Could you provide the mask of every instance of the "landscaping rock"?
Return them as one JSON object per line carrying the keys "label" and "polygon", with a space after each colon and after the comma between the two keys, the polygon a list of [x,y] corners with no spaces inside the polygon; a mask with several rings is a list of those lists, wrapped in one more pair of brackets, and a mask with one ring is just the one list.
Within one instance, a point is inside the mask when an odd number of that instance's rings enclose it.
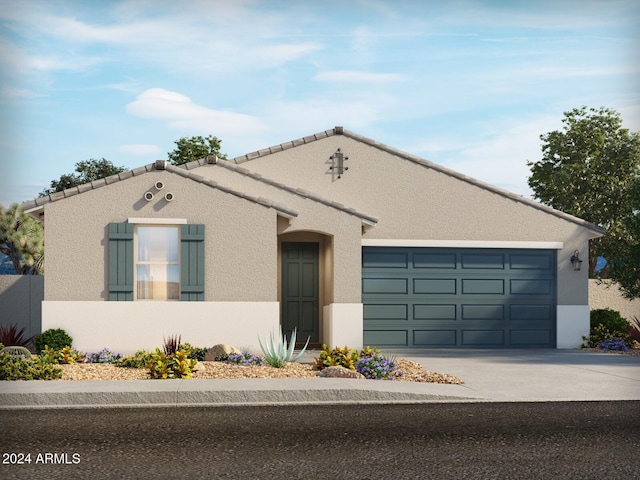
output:
{"label": "landscaping rock", "polygon": [[318,376],[322,377],[331,378],[337,378],[360,379],[366,379],[363,375],[358,372],[354,370],[351,370],[342,366],[331,366],[327,367],[319,372]]}
{"label": "landscaping rock", "polygon": [[233,354],[238,354],[242,353],[241,350],[233,346],[226,344],[217,344],[210,348],[207,352],[205,356],[204,361],[215,361],[216,357],[227,356]]}

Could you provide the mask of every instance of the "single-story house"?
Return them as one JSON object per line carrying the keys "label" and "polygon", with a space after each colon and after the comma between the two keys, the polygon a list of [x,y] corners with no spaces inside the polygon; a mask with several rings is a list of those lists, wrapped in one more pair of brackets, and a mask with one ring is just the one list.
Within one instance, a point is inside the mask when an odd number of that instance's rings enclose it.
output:
{"label": "single-story house", "polygon": [[259,339],[282,327],[287,333],[296,328],[299,340],[334,346],[397,348],[574,348],[589,331],[588,268],[579,269],[581,259],[587,261],[588,241],[604,234],[598,226],[338,127],[229,160],[210,157],[177,167],[162,161],[22,204],[25,211],[45,222],[46,270],[41,329],[64,328],[74,339],[75,348],[85,351],[107,348],[125,353],[162,346],[163,338],[174,334],[197,346],[227,343],[256,350]]}

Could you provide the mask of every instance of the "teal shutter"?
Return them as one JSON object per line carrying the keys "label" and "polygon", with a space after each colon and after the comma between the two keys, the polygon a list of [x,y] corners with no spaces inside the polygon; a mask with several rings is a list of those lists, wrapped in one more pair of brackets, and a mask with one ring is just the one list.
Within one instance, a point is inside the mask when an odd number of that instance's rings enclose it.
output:
{"label": "teal shutter", "polygon": [[204,271],[205,267],[204,256],[204,225],[200,224],[185,224],[181,226],[181,301],[204,301]]}
{"label": "teal shutter", "polygon": [[109,245],[108,258],[108,299],[111,301],[132,301],[134,289],[133,280],[133,271],[134,267],[133,260],[133,241],[134,225],[127,223],[110,223],[108,226],[108,241]]}

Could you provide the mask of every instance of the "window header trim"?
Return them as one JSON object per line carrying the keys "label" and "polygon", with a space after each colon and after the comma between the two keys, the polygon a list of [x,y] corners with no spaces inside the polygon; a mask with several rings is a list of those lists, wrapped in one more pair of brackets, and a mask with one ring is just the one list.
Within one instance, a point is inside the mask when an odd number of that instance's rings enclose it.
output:
{"label": "window header trim", "polygon": [[141,218],[131,217],[127,219],[127,223],[134,224],[146,224],[169,225],[176,225],[187,224],[187,220],[179,218]]}

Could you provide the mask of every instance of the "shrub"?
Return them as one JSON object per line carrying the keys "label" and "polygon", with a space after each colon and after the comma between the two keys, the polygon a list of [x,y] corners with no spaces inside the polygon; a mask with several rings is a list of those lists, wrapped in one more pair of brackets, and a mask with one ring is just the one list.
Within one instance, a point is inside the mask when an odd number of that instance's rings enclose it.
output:
{"label": "shrub", "polygon": [[164,341],[163,348],[165,355],[170,356],[168,355],[173,355],[179,350],[181,341],[181,336],[177,335],[173,335],[166,339],[163,338]]}
{"label": "shrub", "polygon": [[126,368],[146,368],[153,354],[144,350],[139,350],[133,355],[125,356],[116,362],[116,366]]}
{"label": "shrub", "polygon": [[59,350],[72,345],[72,338],[62,329],[49,329],[35,337],[35,347],[38,354],[42,352],[47,345],[54,350]]}
{"label": "shrub", "polygon": [[185,350],[190,358],[195,359],[199,361],[204,361],[206,354],[209,349],[205,347],[206,348],[196,347],[188,343],[184,343],[179,346],[179,348]]}
{"label": "shrub", "polygon": [[629,321],[629,325],[628,332],[631,336],[636,342],[640,342],[640,318],[636,316],[633,316]]}
{"label": "shrub", "polygon": [[85,354],[76,351],[69,346],[63,348],[58,350],[45,346],[40,356],[45,363],[60,364],[68,364],[83,363],[85,360]]}
{"label": "shrub", "polygon": [[112,364],[117,363],[122,359],[122,355],[118,353],[114,353],[110,351],[106,348],[104,348],[98,352],[91,353],[87,353],[85,357],[85,363],[105,363]]}
{"label": "shrub", "polygon": [[590,333],[589,337],[583,337],[583,347],[597,348],[598,345],[606,340],[622,340],[628,348],[633,345],[633,338],[628,334],[629,322],[621,316],[619,312],[609,309],[597,309],[590,312]]}
{"label": "shrub", "polygon": [[37,356],[27,358],[22,356],[15,356],[7,354],[0,354],[0,380],[51,380],[61,378],[63,371],[59,368]]}
{"label": "shrub", "polygon": [[355,371],[355,365],[359,358],[364,357],[368,357],[380,352],[378,349],[367,346],[359,352],[354,348],[350,348],[346,346],[342,347],[337,347],[330,349],[328,345],[323,344],[319,357],[315,359],[315,367],[318,371],[330,366],[341,366]]}
{"label": "shrub", "polygon": [[255,355],[245,350],[238,354],[231,354],[227,356],[226,360],[224,360],[225,363],[234,364],[238,364],[244,366],[248,366],[257,365],[259,366],[264,365],[265,361],[263,357]]}
{"label": "shrub", "polygon": [[624,341],[620,340],[612,339],[608,339],[598,344],[596,348],[603,351],[620,351],[627,352],[628,348]]}
{"label": "shrub", "polygon": [[189,359],[185,350],[179,349],[173,354],[168,355],[156,347],[156,352],[152,354],[147,366],[151,378],[160,379],[191,378],[193,369],[198,361],[194,359]]}
{"label": "shrub", "polygon": [[279,331],[278,338],[276,339],[272,331],[267,343],[266,339],[264,346],[259,337],[258,340],[259,344],[264,355],[265,360],[271,367],[280,368],[284,366],[286,362],[294,362],[302,356],[308,345],[310,338],[308,338],[306,343],[299,353],[295,356],[293,355],[295,344],[297,330],[295,327],[292,332],[288,347],[286,338],[281,329]]}
{"label": "shrub", "polygon": [[19,331],[16,323],[8,326],[0,326],[0,343],[4,346],[21,346],[26,347],[32,342],[36,335],[26,338],[24,338],[26,327],[22,327]]}
{"label": "shrub", "polygon": [[387,358],[379,353],[374,353],[370,355],[360,357],[355,364],[355,370],[363,375],[366,379],[383,379],[394,380],[404,374],[397,369],[397,364],[395,360]]}

